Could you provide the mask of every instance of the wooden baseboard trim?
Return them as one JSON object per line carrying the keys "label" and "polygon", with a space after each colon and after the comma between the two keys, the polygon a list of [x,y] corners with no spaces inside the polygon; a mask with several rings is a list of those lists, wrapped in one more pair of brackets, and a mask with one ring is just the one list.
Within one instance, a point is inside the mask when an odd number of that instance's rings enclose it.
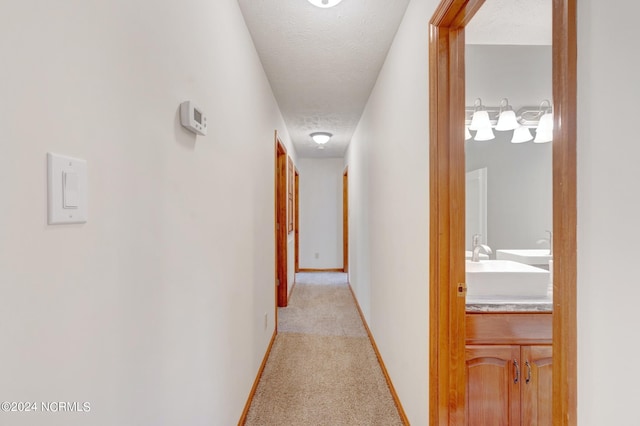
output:
{"label": "wooden baseboard trim", "polygon": [[268,346],[262,362],[258,371],[257,376],[255,380],[249,395],[240,419],[237,426],[242,426],[245,424],[251,404],[253,400],[258,385],[264,370],[272,348],[277,334],[275,329],[271,339],[271,340]]}
{"label": "wooden baseboard trim", "polygon": [[405,426],[410,426],[410,423],[403,408],[400,400],[396,392],[381,355],[378,349],[372,334],[354,293],[349,282],[349,288],[366,331],[373,348],[386,381],[397,409],[402,421]]}
{"label": "wooden baseboard trim", "polygon": [[333,268],[321,269],[305,268],[301,268],[300,267],[299,272],[343,272],[345,271],[341,268]]}

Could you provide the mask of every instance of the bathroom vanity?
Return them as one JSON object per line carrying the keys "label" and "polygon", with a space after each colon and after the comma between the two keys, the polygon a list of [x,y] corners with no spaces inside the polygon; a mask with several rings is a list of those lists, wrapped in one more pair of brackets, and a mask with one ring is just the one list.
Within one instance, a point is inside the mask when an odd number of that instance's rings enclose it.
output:
{"label": "bathroom vanity", "polygon": [[552,425],[552,305],[550,299],[520,301],[473,301],[467,304],[466,321],[466,369],[467,391],[466,417],[469,425],[507,424],[512,425]]}

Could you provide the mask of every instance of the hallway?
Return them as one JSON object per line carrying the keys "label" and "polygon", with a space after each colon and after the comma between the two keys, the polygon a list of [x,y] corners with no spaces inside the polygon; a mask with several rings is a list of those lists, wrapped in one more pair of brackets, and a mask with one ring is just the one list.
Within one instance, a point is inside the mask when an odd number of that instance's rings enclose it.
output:
{"label": "hallway", "polygon": [[348,286],[346,273],[298,273],[288,308],[279,308],[278,333],[250,409],[245,425],[402,425],[401,420]]}

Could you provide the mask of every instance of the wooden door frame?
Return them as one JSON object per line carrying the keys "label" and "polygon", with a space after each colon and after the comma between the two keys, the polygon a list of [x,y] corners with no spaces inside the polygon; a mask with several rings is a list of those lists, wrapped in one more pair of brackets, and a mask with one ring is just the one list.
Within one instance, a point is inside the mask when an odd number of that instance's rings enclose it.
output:
{"label": "wooden door frame", "polygon": [[300,190],[299,177],[299,172],[297,168],[294,168],[294,208],[294,224],[295,254],[294,267],[296,273],[300,272],[299,263],[299,194]]}
{"label": "wooden door frame", "polygon": [[[287,152],[276,131],[275,134],[275,234],[275,265],[276,307],[286,307],[288,303],[287,260],[287,178]],[[276,319],[277,317],[277,308],[276,310]]]}
{"label": "wooden door frame", "polygon": [[348,205],[348,167],[346,167],[343,173],[343,272],[348,273],[349,263],[349,242]]}
{"label": "wooden door frame", "polygon": [[[465,425],[465,297],[459,297],[458,285],[465,282],[464,229],[464,111],[465,105],[464,28],[485,0],[442,0],[430,21],[429,40],[430,120],[430,425]],[[575,425],[577,397],[577,343],[576,296],[577,278],[576,255],[576,51],[576,0],[553,0],[553,93],[554,115],[553,164],[554,289],[553,308],[553,417],[555,425]]]}

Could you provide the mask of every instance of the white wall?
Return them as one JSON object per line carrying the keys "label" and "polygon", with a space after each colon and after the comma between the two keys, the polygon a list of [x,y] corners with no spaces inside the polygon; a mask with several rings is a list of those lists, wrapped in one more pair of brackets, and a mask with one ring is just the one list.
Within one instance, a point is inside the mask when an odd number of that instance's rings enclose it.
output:
{"label": "white wall", "polygon": [[[640,10],[640,4],[629,0],[617,3],[615,8],[598,0],[585,0],[578,3],[578,305],[578,417],[580,425],[631,424],[637,422],[638,384],[640,377],[633,355],[640,352],[640,341],[637,330],[637,304],[640,294],[637,275],[633,269],[640,257],[640,193],[638,189],[638,162],[640,146],[634,135],[638,128],[637,107],[640,91],[638,79],[640,63],[635,53],[640,31],[636,23]],[[625,358],[631,354],[631,362]]]}
{"label": "white wall", "polygon": [[324,158],[320,159],[300,158],[298,162],[300,189],[299,211],[300,227],[300,269],[328,269],[343,268],[343,182],[344,160],[340,158]]}
{"label": "white wall", "polygon": [[[235,0],[163,2],[140,0],[97,2],[23,0],[0,5],[0,169],[0,326],[1,344],[0,401],[89,401],[92,411],[82,414],[0,413],[0,423],[16,425],[195,425],[234,424],[238,420],[274,328],[274,128],[292,151],[280,114]],[[83,225],[46,226],[46,153],[50,151],[83,158],[89,163],[89,222]],[[196,137],[179,126],[178,103],[193,98],[209,114],[209,136]],[[265,312],[269,318],[268,328],[263,326]]]}
{"label": "white wall", "polygon": [[428,168],[429,159],[428,58],[428,23],[438,2],[412,0],[408,8],[348,150],[346,161],[349,167],[350,221],[350,280],[393,382],[411,423],[417,425],[428,424],[428,406],[429,264],[429,191]]}

